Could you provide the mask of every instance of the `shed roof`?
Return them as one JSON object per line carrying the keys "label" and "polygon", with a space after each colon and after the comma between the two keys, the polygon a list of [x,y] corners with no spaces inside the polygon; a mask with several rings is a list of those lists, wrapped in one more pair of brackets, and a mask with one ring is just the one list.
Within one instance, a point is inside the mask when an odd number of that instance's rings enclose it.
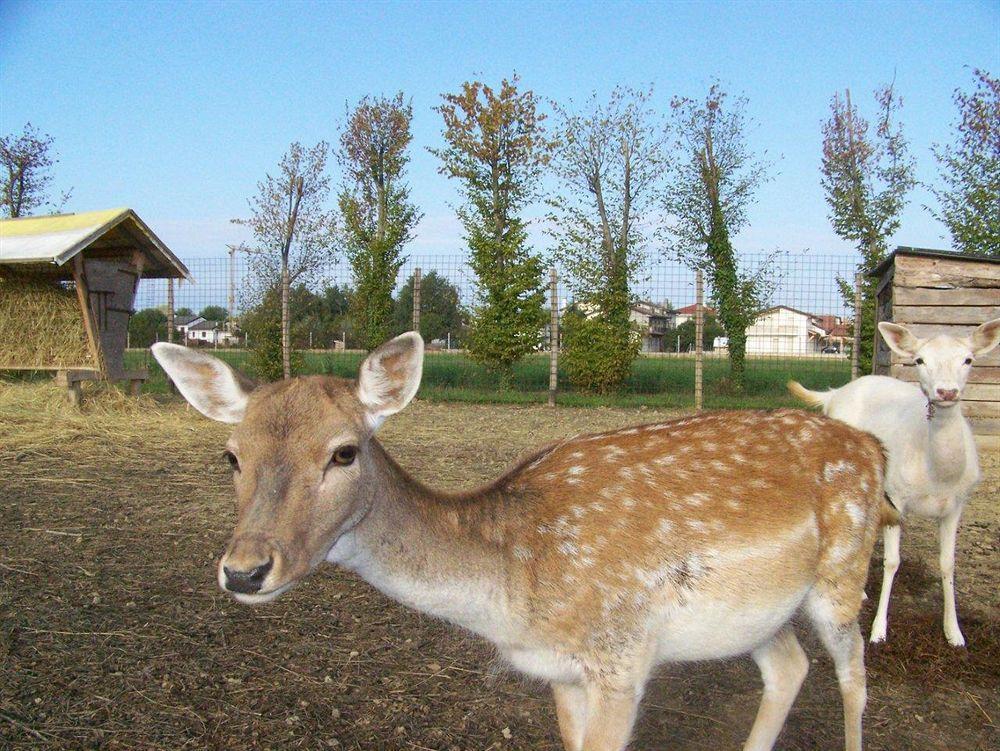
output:
{"label": "shed roof", "polygon": [[99,211],[0,220],[0,264],[51,264],[61,266],[89,247],[110,254],[116,250],[139,249],[147,258],[143,276],[149,278],[191,278],[190,271],[184,265],[130,208],[117,208]]}
{"label": "shed roof", "polygon": [[974,254],[965,254],[954,251],[903,246],[897,246],[895,250],[880,263],[873,271],[869,272],[868,277],[881,277],[894,261],[895,257],[899,255],[936,258],[966,260],[971,261],[993,263],[1000,263],[1000,258],[993,256]]}

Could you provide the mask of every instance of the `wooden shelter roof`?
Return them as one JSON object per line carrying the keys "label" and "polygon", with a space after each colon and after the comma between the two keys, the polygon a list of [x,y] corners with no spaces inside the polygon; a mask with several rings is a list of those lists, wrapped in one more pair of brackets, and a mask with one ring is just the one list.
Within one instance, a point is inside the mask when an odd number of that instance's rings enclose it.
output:
{"label": "wooden shelter roof", "polygon": [[191,275],[186,267],[130,208],[118,208],[100,211],[0,220],[0,265],[15,264],[49,265],[57,267],[56,273],[64,269],[67,279],[72,275],[67,262],[85,250],[93,256],[115,256],[124,251],[141,251],[145,258],[142,274],[143,278],[185,278],[191,280]]}
{"label": "wooden shelter roof", "polygon": [[992,256],[976,254],[964,254],[954,251],[903,246],[899,246],[880,263],[868,276],[875,278],[881,277],[894,262],[895,258],[899,255],[958,260],[962,260],[991,263],[1000,263],[1000,259]]}

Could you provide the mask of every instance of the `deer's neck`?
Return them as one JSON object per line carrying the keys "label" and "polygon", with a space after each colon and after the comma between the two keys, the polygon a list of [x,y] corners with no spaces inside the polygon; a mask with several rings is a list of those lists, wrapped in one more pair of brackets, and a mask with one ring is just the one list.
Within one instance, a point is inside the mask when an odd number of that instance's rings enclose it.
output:
{"label": "deer's neck", "polygon": [[352,570],[385,594],[407,606],[466,628],[499,643],[509,641],[513,629],[506,588],[505,558],[498,544],[491,543],[481,524],[474,523],[490,499],[473,495],[459,498],[433,491],[410,477],[373,441],[373,460],[379,465],[377,475],[381,479],[373,490],[371,509],[360,524],[341,538],[328,554],[327,560]]}
{"label": "deer's neck", "polygon": [[942,479],[947,479],[959,476],[965,471],[966,460],[965,422],[959,405],[948,408],[933,408],[928,423],[928,450],[927,455],[930,468],[935,476]]}

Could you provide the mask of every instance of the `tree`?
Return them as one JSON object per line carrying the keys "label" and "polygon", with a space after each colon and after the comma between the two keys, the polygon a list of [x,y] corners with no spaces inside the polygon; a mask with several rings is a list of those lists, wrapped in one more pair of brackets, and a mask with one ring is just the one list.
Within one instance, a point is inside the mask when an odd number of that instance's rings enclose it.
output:
{"label": "tree", "polygon": [[932,151],[939,165],[940,177],[944,187],[930,187],[940,206],[939,212],[933,212],[949,229],[954,247],[965,253],[978,253],[1000,258],[1000,79],[994,78],[984,71],[976,69],[974,75],[976,79],[974,92],[968,94],[956,88],[953,98],[961,116],[954,126],[954,142],[946,146],[934,145]]}
{"label": "tree", "polygon": [[[420,333],[426,341],[431,341],[449,338],[453,346],[461,346],[465,340],[467,324],[467,315],[461,304],[458,289],[444,277],[432,270],[421,278],[421,288]],[[400,291],[395,303],[393,321],[393,333],[397,335],[412,329],[413,298],[414,280],[412,274]]]}
{"label": "tree", "polygon": [[[677,326],[673,334],[675,346],[678,346],[680,352],[686,352],[693,351],[696,340],[696,320],[692,317]],[[716,337],[725,337],[725,331],[714,316],[706,312],[704,318],[702,344],[704,350],[713,350]],[[679,337],[679,345],[676,343]]]}
{"label": "tree", "polygon": [[[855,244],[861,256],[857,269],[862,275],[861,343],[859,359],[861,372],[871,372],[875,330],[875,298],[877,280],[870,275],[886,255],[889,237],[898,229],[907,194],[915,184],[913,163],[901,127],[896,121],[901,102],[891,84],[876,90],[875,97],[878,108],[877,123],[874,129],[860,116],[847,90],[843,99],[836,93],[831,101],[831,116],[823,125],[822,184],[831,213],[830,218],[835,232],[844,239]],[[855,297],[853,280],[838,279],[845,304],[852,307]]]}
{"label": "tree", "polygon": [[478,81],[463,83],[460,93],[442,95],[444,102],[435,109],[444,117],[446,147],[430,150],[441,160],[440,173],[461,181],[466,203],[458,210],[470,249],[470,264],[477,277],[477,301],[470,326],[468,345],[472,357],[508,377],[515,362],[538,347],[546,318],[541,259],[527,248],[526,221],[518,214],[538,196],[543,167],[548,162],[551,145],[544,132],[544,115],[538,112],[538,97],[531,91],[519,91],[517,75],[511,80],[503,80],[498,91]]}
{"label": "tree", "polygon": [[175,309],[175,317],[190,316],[194,316],[193,309],[186,307],[183,307]]}
{"label": "tree", "polygon": [[130,317],[128,330],[129,336],[129,345],[134,348],[146,348],[158,341],[165,341],[167,337],[166,325],[167,318],[164,312],[155,308],[149,308],[138,311]]}
{"label": "tree", "polygon": [[228,311],[223,307],[216,305],[209,305],[202,309],[199,315],[206,320],[219,321],[225,321],[228,317]]}
{"label": "tree", "polygon": [[[600,360],[608,366],[600,372],[601,390],[615,389],[629,374],[632,361],[639,352],[640,341],[630,326],[631,283],[645,259],[648,225],[642,222],[650,213],[665,162],[665,131],[649,105],[650,92],[617,86],[606,105],[592,97],[584,114],[575,114],[553,102],[560,124],[552,165],[564,191],[548,202],[553,209],[551,234],[556,242],[555,254],[568,272],[576,296],[588,309],[588,316],[568,319],[566,346],[595,347],[601,351]],[[586,349],[578,354],[585,360],[596,359],[597,351]],[[595,373],[591,368],[577,368],[579,375]],[[574,326],[588,329],[587,333],[569,331]],[[596,387],[596,383],[578,383],[587,387]]]}
{"label": "tree", "polygon": [[283,378],[291,378],[290,320],[288,306],[290,288],[295,282],[305,283],[332,258],[335,223],[334,215],[324,208],[329,192],[329,178],[325,171],[330,145],[321,141],[309,149],[294,141],[282,159],[276,177],[269,173],[258,185],[258,194],[248,201],[251,217],[232,221],[250,228],[255,240],[255,252],[250,255],[257,280],[256,295],[261,296],[278,281],[281,289],[281,316],[280,325]]}
{"label": "tree", "polygon": [[412,106],[399,92],[394,98],[363,98],[347,116],[347,125],[341,136],[338,158],[345,174],[344,185],[339,198],[345,243],[345,251],[353,271],[355,287],[355,321],[361,330],[366,348],[373,349],[388,338],[392,319],[392,293],[400,267],[406,260],[402,253],[403,246],[412,239],[412,232],[421,217],[409,197],[409,188],[403,181],[409,158],[407,148],[411,141]]}
{"label": "tree", "polygon": [[672,101],[674,140],[674,157],[667,171],[663,205],[669,217],[666,227],[668,242],[679,258],[704,271],[710,284],[710,297],[728,337],[731,387],[738,392],[744,388],[746,330],[753,322],[768,292],[770,264],[766,263],[754,272],[740,270],[731,239],[747,222],[747,212],[757,189],[768,177],[768,163],[754,158],[746,144],[746,132],[750,124],[746,114],[747,98],[739,97],[731,101],[718,83],[713,83],[703,103],[679,97]]}
{"label": "tree", "polygon": [[52,204],[48,199],[49,188],[53,178],[51,170],[58,162],[58,157],[52,148],[53,140],[51,136],[41,132],[28,122],[20,134],[11,134],[0,137],[0,158],[4,171],[0,188],[0,207],[8,218],[27,216],[40,207],[47,204],[57,213],[69,200],[72,190],[62,193],[58,201]]}

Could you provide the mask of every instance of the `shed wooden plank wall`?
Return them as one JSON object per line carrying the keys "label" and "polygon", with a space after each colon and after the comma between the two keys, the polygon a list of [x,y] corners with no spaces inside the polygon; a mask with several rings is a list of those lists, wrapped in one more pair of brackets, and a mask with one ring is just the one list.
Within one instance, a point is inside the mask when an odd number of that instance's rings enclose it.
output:
{"label": "shed wooden plank wall", "polygon": [[[966,335],[983,322],[1000,317],[1000,264],[960,257],[946,258],[897,253],[893,263],[880,280],[878,290],[878,319],[904,324],[918,336],[925,337],[943,333],[955,336]],[[969,419],[981,448],[1000,449],[1000,347],[977,359],[963,395],[963,412]],[[895,354],[877,336],[875,372],[913,382],[917,380],[914,367]]]}

